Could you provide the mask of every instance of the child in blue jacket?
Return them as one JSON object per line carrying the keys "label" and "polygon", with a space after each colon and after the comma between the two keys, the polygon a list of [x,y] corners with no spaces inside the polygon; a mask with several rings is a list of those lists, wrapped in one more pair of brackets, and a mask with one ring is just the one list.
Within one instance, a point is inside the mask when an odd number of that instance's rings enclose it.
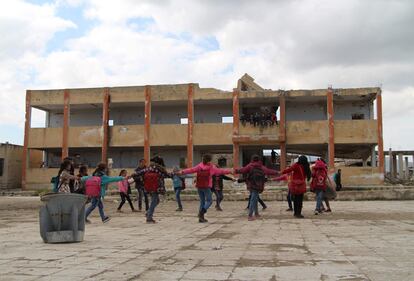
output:
{"label": "child in blue jacket", "polygon": [[191,178],[191,176],[183,175],[178,175],[179,169],[178,167],[174,167],[173,170],[173,178],[172,176],[174,191],[175,195],[177,204],[178,204],[178,208],[176,210],[177,212],[182,211],[183,211],[183,208],[180,196],[181,192],[181,191],[185,189],[185,178]]}

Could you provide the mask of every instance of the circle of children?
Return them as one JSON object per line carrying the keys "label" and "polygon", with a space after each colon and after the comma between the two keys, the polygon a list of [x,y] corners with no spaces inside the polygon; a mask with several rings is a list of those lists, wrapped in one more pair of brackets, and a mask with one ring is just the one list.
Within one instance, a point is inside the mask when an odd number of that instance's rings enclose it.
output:
{"label": "circle of children", "polygon": [[[216,197],[216,211],[222,211],[220,204],[223,199],[223,180],[230,180],[235,181],[237,179],[225,176],[226,174],[241,175],[237,182],[245,182],[247,189],[250,193],[248,207],[248,220],[252,221],[260,217],[258,210],[258,202],[262,204],[263,209],[267,208],[258,195],[263,192],[266,181],[288,181],[288,193],[287,200],[290,207],[285,211],[293,211],[294,218],[303,218],[302,211],[304,193],[306,192],[306,182],[311,180],[310,188],[315,194],[316,202],[315,215],[322,213],[323,211],[330,212],[329,199],[328,193],[332,193],[332,183],[328,176],[327,166],[323,159],[318,159],[311,170],[307,157],[302,155],[292,166],[280,172],[266,167],[261,163],[259,155],[253,155],[249,164],[239,169],[222,169],[213,164],[211,155],[207,154],[202,157],[202,162],[194,167],[182,170],[174,168],[172,174],[166,170],[163,159],[158,156],[152,158],[150,163],[147,167],[145,160],[141,159],[133,174],[127,175],[127,170],[122,170],[118,176],[109,176],[107,164],[100,162],[92,175],[88,175],[86,166],[80,166],[78,175],[74,175],[74,162],[69,158],[64,159],[61,165],[58,176],[52,179],[55,192],[72,192],[86,194],[90,203],[86,210],[85,221],[90,224],[88,217],[97,206],[103,223],[107,222],[111,219],[105,215],[103,201],[108,183],[117,182],[121,199],[117,212],[119,212],[127,200],[133,212],[138,212],[142,210],[142,202],[144,198],[147,223],[155,223],[153,217],[156,206],[160,203],[159,195],[165,194],[164,178],[172,178],[178,207],[176,211],[182,211],[183,207],[180,198],[180,192],[185,189],[185,179],[191,174],[196,174],[196,187],[199,197],[198,222],[203,223],[207,222],[205,216],[212,203],[212,192]],[[133,182],[138,192],[138,211],[134,208],[130,196],[130,186]],[[326,202],[327,208],[325,211],[322,200]],[[147,196],[151,197],[150,203]]]}

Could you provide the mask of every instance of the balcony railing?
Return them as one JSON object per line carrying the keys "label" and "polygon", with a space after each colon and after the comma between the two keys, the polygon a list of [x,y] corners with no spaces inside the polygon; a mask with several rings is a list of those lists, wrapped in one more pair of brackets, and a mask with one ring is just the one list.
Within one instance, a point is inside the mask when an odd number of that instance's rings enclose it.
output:
{"label": "balcony railing", "polygon": [[136,146],[140,147],[144,146],[144,125],[118,125],[110,127],[109,134],[109,146],[116,147],[131,147]]}
{"label": "balcony railing", "polygon": [[377,120],[335,120],[335,131],[334,135],[335,143],[342,144],[374,144],[378,142],[378,125]]}
{"label": "balcony railing", "polygon": [[[194,124],[193,139],[193,145],[232,145],[234,141],[239,143],[254,144],[273,144],[280,141],[279,125],[261,128],[248,125],[239,125],[239,136],[233,136],[233,124],[214,123]],[[377,120],[336,120],[334,136],[336,144],[377,144]],[[286,126],[286,140],[288,144],[323,144],[328,143],[328,121],[287,121]],[[150,146],[187,146],[187,125],[173,124],[152,124],[150,128]],[[144,147],[144,125],[118,125],[109,127],[109,147]],[[69,147],[102,147],[103,131],[101,126],[85,126],[83,127],[69,127],[68,142]],[[30,128],[28,148],[61,148],[63,128]]]}
{"label": "balcony railing", "polygon": [[28,147],[31,148],[60,148],[62,145],[62,135],[63,129],[61,128],[31,128],[29,131],[28,143]]}

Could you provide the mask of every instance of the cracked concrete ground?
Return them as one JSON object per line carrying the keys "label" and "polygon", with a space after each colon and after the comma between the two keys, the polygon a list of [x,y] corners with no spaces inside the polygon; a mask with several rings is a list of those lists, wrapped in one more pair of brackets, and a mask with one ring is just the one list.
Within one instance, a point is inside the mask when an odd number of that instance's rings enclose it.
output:
{"label": "cracked concrete ground", "polygon": [[199,225],[194,215],[197,208],[197,202],[184,202],[185,211],[177,214],[174,202],[163,202],[156,210],[155,218],[159,222],[154,225],[145,224],[143,213],[132,213],[126,204],[123,209],[125,213],[115,213],[116,203],[110,198],[105,203],[105,209],[113,218],[107,225],[100,222],[96,210],[92,216],[93,223],[87,226],[85,242],[72,244],[44,244],[39,236],[38,215],[39,198],[30,197],[0,197],[0,280],[197,280],[392,280],[414,280],[414,201],[332,202],[333,213],[316,216],[312,214],[315,202],[305,202],[304,210],[305,220],[293,219],[290,213],[284,211],[286,207],[284,202],[269,202],[267,211],[262,212],[263,219],[248,223],[244,209],[246,202],[223,202],[223,213],[210,209],[207,215],[209,223]]}

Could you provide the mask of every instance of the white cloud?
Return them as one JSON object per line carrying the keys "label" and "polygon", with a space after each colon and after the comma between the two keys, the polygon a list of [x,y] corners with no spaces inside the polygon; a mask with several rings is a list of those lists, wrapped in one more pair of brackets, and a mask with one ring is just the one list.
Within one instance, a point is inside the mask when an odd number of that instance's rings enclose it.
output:
{"label": "white cloud", "polygon": [[[28,84],[34,78],[36,65],[38,58],[44,54],[47,42],[51,39],[56,32],[77,26],[73,23],[55,16],[55,11],[53,5],[44,5],[40,6],[17,0],[15,1],[7,1],[0,10],[0,66],[0,124],[16,125],[22,128],[24,121],[24,103],[25,91]],[[33,116],[34,122],[38,122],[38,114]]]}

